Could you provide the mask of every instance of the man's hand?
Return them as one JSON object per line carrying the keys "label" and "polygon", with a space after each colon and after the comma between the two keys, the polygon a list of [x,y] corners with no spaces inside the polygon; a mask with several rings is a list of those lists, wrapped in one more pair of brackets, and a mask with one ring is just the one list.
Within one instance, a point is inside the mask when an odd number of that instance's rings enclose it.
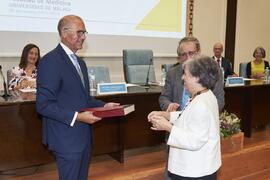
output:
{"label": "man's hand", "polygon": [[177,109],[181,106],[177,103],[170,103],[166,111],[169,112],[177,111]]}
{"label": "man's hand", "polygon": [[83,122],[90,124],[92,124],[100,120],[101,120],[101,118],[94,116],[91,112],[87,111],[83,112],[79,112],[77,116],[77,119],[75,120]]}
{"label": "man's hand", "polygon": [[110,103],[106,103],[104,106],[104,107],[108,107],[119,106],[120,104],[121,103],[108,102]]}

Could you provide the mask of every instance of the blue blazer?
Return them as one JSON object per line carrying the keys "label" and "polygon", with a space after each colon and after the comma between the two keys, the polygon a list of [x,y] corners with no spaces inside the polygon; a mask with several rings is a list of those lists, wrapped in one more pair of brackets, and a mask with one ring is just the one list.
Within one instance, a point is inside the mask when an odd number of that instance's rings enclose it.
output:
{"label": "blue blazer", "polygon": [[78,59],[84,78],[85,88],[82,83],[80,77],[70,59],[59,43],[56,48],[47,54],[40,60],[37,73],[37,91],[36,106],[38,113],[42,115],[43,143],[48,146],[50,150],[64,153],[81,152],[85,147],[91,143],[92,131],[91,125],[81,122],[76,121],[73,127],[70,126],[76,110],[78,113],[82,108],[104,106],[104,102],[97,100],[90,96],[89,89],[89,83],[87,69],[85,62],[79,58]]}

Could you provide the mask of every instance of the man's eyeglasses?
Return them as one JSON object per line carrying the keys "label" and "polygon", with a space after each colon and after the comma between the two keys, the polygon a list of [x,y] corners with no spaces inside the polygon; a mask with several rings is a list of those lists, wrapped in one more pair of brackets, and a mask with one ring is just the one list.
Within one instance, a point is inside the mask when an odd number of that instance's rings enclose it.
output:
{"label": "man's eyeglasses", "polygon": [[65,30],[72,31],[72,32],[76,32],[77,36],[81,37],[84,36],[85,36],[89,33],[85,30],[76,30],[69,28],[65,28]]}
{"label": "man's eyeglasses", "polygon": [[190,52],[178,53],[178,56],[182,58],[192,57],[198,52],[194,51],[188,51]]}

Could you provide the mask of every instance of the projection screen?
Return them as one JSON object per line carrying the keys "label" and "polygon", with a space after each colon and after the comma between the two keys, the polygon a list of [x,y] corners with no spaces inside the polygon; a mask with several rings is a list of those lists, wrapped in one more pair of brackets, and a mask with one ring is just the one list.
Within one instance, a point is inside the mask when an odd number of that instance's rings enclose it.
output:
{"label": "projection screen", "polygon": [[180,38],[186,35],[186,14],[187,4],[186,0],[90,0],[1,0],[0,13],[0,35],[2,42],[0,45],[0,56],[16,56],[20,54],[24,45],[28,43],[35,43],[40,47],[42,54],[47,52],[56,46],[59,40],[57,29],[57,23],[62,16],[69,14],[74,14],[82,17],[85,22],[88,33],[84,48],[80,53],[86,56],[117,56],[122,54],[122,50],[127,48],[152,49],[155,54],[166,55],[175,55],[175,49]]}

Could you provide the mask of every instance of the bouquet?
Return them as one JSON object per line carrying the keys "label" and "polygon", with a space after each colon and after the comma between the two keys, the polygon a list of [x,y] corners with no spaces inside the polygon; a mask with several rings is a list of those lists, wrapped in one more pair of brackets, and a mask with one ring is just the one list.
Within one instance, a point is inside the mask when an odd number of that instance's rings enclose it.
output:
{"label": "bouquet", "polygon": [[229,137],[240,132],[241,132],[240,126],[240,122],[241,120],[235,115],[236,114],[230,113],[225,110],[220,115],[220,132],[221,138],[224,138]]}

